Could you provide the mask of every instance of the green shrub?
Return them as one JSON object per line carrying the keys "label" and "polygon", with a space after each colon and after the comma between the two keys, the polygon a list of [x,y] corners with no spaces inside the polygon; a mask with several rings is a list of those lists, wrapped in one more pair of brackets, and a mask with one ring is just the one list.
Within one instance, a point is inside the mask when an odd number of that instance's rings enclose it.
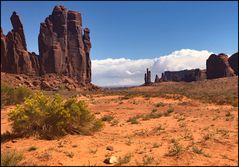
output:
{"label": "green shrub", "polygon": [[30,147],[29,147],[28,151],[31,152],[29,151],[33,151],[37,150],[37,147],[33,146],[32,146]]}
{"label": "green shrub", "polygon": [[21,161],[23,157],[22,154],[18,153],[17,153],[14,151],[9,151],[1,153],[1,166],[17,166],[20,161]]}
{"label": "green shrub", "polygon": [[139,124],[138,118],[139,119],[141,117],[138,116],[133,116],[135,117],[131,117],[126,121],[129,122],[132,124]]}
{"label": "green shrub", "polygon": [[60,96],[58,95],[53,96],[52,98],[44,95],[40,92],[36,92],[31,98],[26,98],[23,104],[17,106],[15,110],[14,110],[9,113],[9,117],[12,122],[12,126],[14,134],[20,134],[24,136],[36,135],[46,139],[52,139],[56,137],[62,136],[69,133],[72,134],[89,134],[100,129],[103,125],[102,121],[95,118],[95,117],[87,108],[86,104],[82,101],[77,101],[76,99],[72,98],[65,100]]}
{"label": "green shrub", "polygon": [[5,106],[6,105],[18,104],[23,102],[24,100],[24,98],[29,97],[31,94],[32,96],[32,91],[30,89],[23,87],[15,88],[8,86],[4,84],[1,84],[1,108]]}
{"label": "green shrub", "polygon": [[113,116],[110,115],[106,115],[102,117],[101,120],[104,121],[110,122],[111,121],[114,119]]}
{"label": "green shrub", "polygon": [[119,157],[119,161],[117,165],[120,165],[129,163],[131,159],[132,155],[131,154],[127,154],[122,157]]}
{"label": "green shrub", "polygon": [[160,102],[155,105],[157,107],[162,107],[166,105],[162,102]]}
{"label": "green shrub", "polygon": [[172,113],[174,110],[175,109],[170,106],[168,110],[167,111],[168,113]]}
{"label": "green shrub", "polygon": [[173,156],[178,155],[182,152],[182,145],[178,143],[178,141],[174,139],[172,139],[171,142],[172,144],[169,149],[167,154],[165,155],[169,156]]}
{"label": "green shrub", "polygon": [[152,111],[152,113],[157,112],[157,109],[152,109],[151,113]]}
{"label": "green shrub", "polygon": [[203,150],[195,146],[193,146],[192,149],[193,152],[197,154],[203,154]]}

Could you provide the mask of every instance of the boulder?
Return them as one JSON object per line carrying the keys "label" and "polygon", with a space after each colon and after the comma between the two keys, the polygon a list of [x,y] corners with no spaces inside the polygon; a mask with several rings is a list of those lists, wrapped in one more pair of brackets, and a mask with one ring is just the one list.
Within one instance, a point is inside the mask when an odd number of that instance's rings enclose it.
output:
{"label": "boulder", "polygon": [[119,162],[117,157],[112,155],[112,156],[109,157],[104,160],[104,163],[109,164],[114,164]]}

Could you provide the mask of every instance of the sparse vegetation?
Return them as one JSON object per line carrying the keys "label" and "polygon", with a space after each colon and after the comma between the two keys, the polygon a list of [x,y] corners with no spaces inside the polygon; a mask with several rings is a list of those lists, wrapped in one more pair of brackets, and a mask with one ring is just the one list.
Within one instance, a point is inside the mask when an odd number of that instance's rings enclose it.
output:
{"label": "sparse vegetation", "polygon": [[150,164],[154,161],[154,157],[147,155],[146,154],[143,158],[143,164],[141,165],[145,166]]}
{"label": "sparse vegetation", "polygon": [[69,158],[73,158],[74,157],[74,153],[72,152],[65,151],[65,153],[64,151],[65,155],[69,157]]}
{"label": "sparse vegetation", "polygon": [[193,152],[197,154],[203,154],[203,150],[198,148],[199,147],[193,146],[192,149]]}
{"label": "sparse vegetation", "polygon": [[132,155],[131,154],[127,154],[122,157],[119,157],[119,161],[117,165],[121,165],[129,163],[131,159]]}
{"label": "sparse vegetation", "polygon": [[177,140],[173,139],[171,141],[172,145],[170,146],[167,154],[165,155],[170,156],[175,156],[180,154],[182,150],[182,145],[179,144]]}
{"label": "sparse vegetation", "polygon": [[41,92],[37,92],[30,98],[26,98],[26,99],[23,105],[19,105],[16,109],[10,112],[9,116],[11,121],[13,121],[12,125],[14,133],[23,135],[24,136],[37,135],[43,138],[48,139],[52,139],[69,133],[74,134],[89,134],[102,128],[103,124],[101,120],[96,119],[94,115],[88,110],[86,104],[82,101],[78,101],[73,98],[67,99],[65,102],[62,97],[58,95],[56,95],[52,98],[45,96]]}
{"label": "sparse vegetation", "polygon": [[160,102],[155,105],[157,107],[162,107],[166,105],[162,102]]}
{"label": "sparse vegetation", "polygon": [[9,151],[8,149],[8,151],[1,153],[1,166],[18,166],[20,161],[23,159],[23,155],[21,153],[17,153],[14,149],[14,151]]}
{"label": "sparse vegetation", "polygon": [[103,121],[110,122],[114,119],[113,116],[109,115],[106,115],[102,117],[101,120]]}
{"label": "sparse vegetation", "polygon": [[23,102],[24,100],[24,98],[29,97],[31,94],[32,96],[32,91],[29,89],[25,87],[20,87],[16,88],[8,86],[9,85],[1,84],[1,108],[3,108],[3,107],[8,105],[19,104]]}
{"label": "sparse vegetation", "polygon": [[133,116],[135,117],[131,117],[126,121],[129,122],[132,124],[139,124],[138,118],[139,120],[140,116]]}
{"label": "sparse vegetation", "polygon": [[114,119],[112,120],[110,125],[113,126],[115,126],[119,124],[119,120]]}
{"label": "sparse vegetation", "polygon": [[143,121],[144,120],[147,120],[152,119],[159,118],[163,115],[160,111],[159,113],[151,112],[150,114],[146,114],[142,116]]}
{"label": "sparse vegetation", "polygon": [[173,109],[171,105],[167,111],[167,113],[172,113],[174,111],[174,107]]}
{"label": "sparse vegetation", "polygon": [[37,150],[37,147],[33,146],[32,146],[30,147],[29,147],[28,151],[31,152],[29,151],[33,151]]}
{"label": "sparse vegetation", "polygon": [[232,113],[228,111],[227,112],[225,115],[226,117],[226,121],[229,121],[234,119],[234,117]]}
{"label": "sparse vegetation", "polygon": [[166,129],[161,125],[158,126],[154,128],[153,128],[152,132],[155,133],[160,133]]}
{"label": "sparse vegetation", "polygon": [[157,109],[152,109],[151,113],[152,111],[152,113],[157,112]]}
{"label": "sparse vegetation", "polygon": [[203,135],[204,142],[205,141],[206,141],[212,138],[212,134],[211,133],[207,133]]}
{"label": "sparse vegetation", "polygon": [[158,148],[160,145],[161,144],[155,143],[154,142],[152,148]]}

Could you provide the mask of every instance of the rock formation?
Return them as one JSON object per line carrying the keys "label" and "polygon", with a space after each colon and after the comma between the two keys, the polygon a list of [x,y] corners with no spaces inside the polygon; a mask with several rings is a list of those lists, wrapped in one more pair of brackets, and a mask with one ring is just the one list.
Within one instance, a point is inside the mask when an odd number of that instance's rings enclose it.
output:
{"label": "rock formation", "polygon": [[82,29],[82,20],[81,15],[79,12],[68,10],[62,6],[55,6],[51,15],[46,18],[44,22],[40,24],[40,32],[38,37],[39,55],[36,55],[33,51],[32,53],[28,52],[25,38],[23,26],[19,17],[15,11],[10,18],[13,28],[5,37],[1,28],[1,72],[12,73],[20,76],[21,77],[31,76],[31,82],[25,79],[18,80],[19,85],[30,85],[29,87],[39,88],[47,90],[58,90],[63,84],[68,89],[75,89],[84,86],[90,89],[94,89],[98,88],[91,83],[91,63],[90,56],[91,44],[89,35],[90,31],[88,28]]}
{"label": "rock formation", "polygon": [[41,69],[41,74],[53,73],[60,74],[74,78],[80,83],[91,83],[91,69],[90,52],[91,44],[89,34],[90,32],[88,28],[84,28],[84,35],[82,29],[82,20],[81,15],[79,12],[68,10],[62,6],[56,6],[53,11],[51,15],[45,19],[45,22],[40,24],[39,45],[39,49]]}
{"label": "rock formation", "polygon": [[2,70],[2,69],[6,69],[7,63],[7,47],[6,38],[2,31],[2,27],[1,29],[1,72]]}
{"label": "rock formation", "polygon": [[155,78],[155,83],[161,82],[160,81],[160,79],[157,74]]}
{"label": "rock formation", "polygon": [[1,71],[10,73],[21,74],[26,74],[33,75],[38,74],[39,66],[38,59],[36,55],[27,51],[27,47],[26,43],[25,38],[23,27],[19,17],[14,11],[11,17],[11,22],[13,27],[12,31],[10,31],[5,37],[1,29]]}
{"label": "rock formation", "polygon": [[239,52],[235,53],[232,55],[231,56],[228,60],[231,67],[234,71],[237,76],[238,74],[238,53]]}
{"label": "rock formation", "polygon": [[144,77],[145,83],[145,85],[148,85],[152,83],[151,80],[151,71],[148,70],[148,68],[147,68],[147,72],[146,72]]}
{"label": "rock formation", "polygon": [[166,81],[170,81],[181,82],[179,81],[189,82],[201,80],[207,79],[206,78],[205,70],[196,69],[192,69],[192,70],[173,71],[164,71],[166,72],[162,73],[162,77],[159,80],[159,82]]}
{"label": "rock formation", "polygon": [[207,79],[213,79],[217,78],[226,77],[235,76],[234,71],[229,64],[228,60],[228,56],[225,54],[222,53],[218,55],[214,54],[211,54],[207,60],[206,63],[206,67]]}

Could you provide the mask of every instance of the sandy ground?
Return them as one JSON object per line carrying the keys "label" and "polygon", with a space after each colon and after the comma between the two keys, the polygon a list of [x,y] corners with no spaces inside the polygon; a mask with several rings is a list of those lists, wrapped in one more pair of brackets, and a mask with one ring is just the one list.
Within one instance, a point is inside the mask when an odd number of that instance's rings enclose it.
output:
{"label": "sandy ground", "polygon": [[[34,137],[28,138],[15,139],[12,141],[1,143],[1,152],[8,150],[15,150],[22,153],[24,157],[20,164],[25,165],[107,165],[103,161],[111,155],[116,156],[123,165],[198,165],[221,165],[225,166],[230,165],[238,165],[238,109],[229,105],[217,105],[204,103],[184,97],[181,99],[153,97],[149,98],[139,96],[123,100],[116,96],[99,95],[79,97],[79,98],[86,101],[90,110],[94,112],[98,118],[108,115],[113,116],[113,120],[109,122],[105,122],[104,128],[100,131],[91,136],[68,135],[58,140],[40,140]],[[138,119],[139,124],[132,124],[126,121],[130,118],[137,115],[148,114],[154,109],[158,110],[154,113],[166,111],[171,107],[175,110],[167,116],[146,120]],[[1,110],[1,134],[8,130],[11,131],[10,123],[7,119],[7,113],[15,106],[11,106]],[[178,153],[170,156],[169,154],[173,149],[174,145]],[[107,146],[113,146],[112,152],[106,149]],[[28,151],[31,146],[36,147],[36,150]],[[162,102],[164,106],[157,107],[156,104]],[[228,116],[227,112],[230,112],[230,116]]]}

